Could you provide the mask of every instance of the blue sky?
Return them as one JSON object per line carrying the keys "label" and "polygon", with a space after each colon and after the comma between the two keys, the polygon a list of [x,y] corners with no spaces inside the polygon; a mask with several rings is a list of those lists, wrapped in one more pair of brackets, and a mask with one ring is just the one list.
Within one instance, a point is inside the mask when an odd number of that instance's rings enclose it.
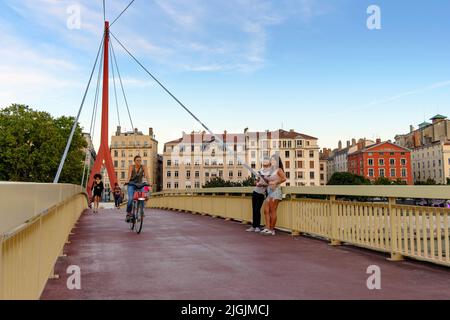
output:
{"label": "blue sky", "polygon": [[[450,2],[446,0],[421,1],[391,0],[228,0],[137,0],[112,27],[112,32],[169,88],[214,131],[242,132],[246,127],[252,130],[292,129],[318,137],[320,147],[335,147],[338,141],[361,137],[390,139],[438,113],[450,116]],[[45,110],[56,116],[77,113],[101,37],[103,22],[102,1],[28,0],[0,0],[0,106],[4,107],[14,102],[27,104],[36,109]],[[180,137],[182,132],[203,129],[147,76],[116,44],[116,49],[134,124],[143,131],[153,126],[161,147],[164,142]],[[369,30],[366,25],[368,5],[377,4],[381,10],[382,30]],[[81,29],[67,29],[68,7],[78,5],[81,15]],[[130,0],[107,0],[107,17],[113,21]],[[94,90],[92,86],[81,119],[82,126],[89,132]],[[118,123],[111,89],[110,134]],[[119,100],[122,127],[131,128],[123,101]]]}

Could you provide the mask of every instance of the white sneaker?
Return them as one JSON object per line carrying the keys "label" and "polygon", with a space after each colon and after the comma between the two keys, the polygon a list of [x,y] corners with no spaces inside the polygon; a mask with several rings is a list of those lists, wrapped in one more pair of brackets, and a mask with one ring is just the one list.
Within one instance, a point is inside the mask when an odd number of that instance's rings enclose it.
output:
{"label": "white sneaker", "polygon": [[265,228],[265,229],[260,232],[260,234],[266,235],[272,232],[270,230]]}
{"label": "white sneaker", "polygon": [[276,232],[275,234],[275,230],[272,230],[271,235],[274,236],[275,236]]}
{"label": "white sneaker", "polygon": [[249,232],[255,232],[255,228],[251,227],[245,231]]}
{"label": "white sneaker", "polygon": [[254,232],[256,233],[260,233],[261,231],[261,229],[257,227],[258,228],[255,228]]}

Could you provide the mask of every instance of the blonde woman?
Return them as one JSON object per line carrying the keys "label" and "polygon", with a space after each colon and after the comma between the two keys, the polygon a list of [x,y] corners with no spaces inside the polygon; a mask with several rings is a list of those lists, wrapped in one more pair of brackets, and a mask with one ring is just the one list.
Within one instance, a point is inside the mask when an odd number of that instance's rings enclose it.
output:
{"label": "blonde woman", "polygon": [[268,194],[265,207],[264,212],[266,223],[266,228],[260,234],[267,235],[275,236],[275,227],[277,219],[277,209],[279,204],[282,199],[281,184],[287,180],[284,170],[283,164],[278,154],[271,156],[271,165],[272,171],[268,179],[269,184],[268,189]]}

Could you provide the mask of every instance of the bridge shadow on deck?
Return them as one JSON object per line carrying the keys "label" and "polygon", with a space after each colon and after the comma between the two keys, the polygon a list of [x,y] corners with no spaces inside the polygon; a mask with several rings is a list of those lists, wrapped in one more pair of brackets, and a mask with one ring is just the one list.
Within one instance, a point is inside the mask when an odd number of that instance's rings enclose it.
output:
{"label": "bridge shadow on deck", "polygon": [[[245,232],[246,227],[238,222],[203,216],[159,210],[146,210],[146,218],[142,234],[138,235],[130,230],[125,222],[123,210],[108,209],[94,215],[89,211],[83,214],[65,250],[68,255],[57,262],[55,270],[61,279],[49,280],[41,298],[45,300],[60,299],[185,299],[194,300],[223,299],[251,300],[306,299],[450,299],[450,269],[414,261],[389,262],[383,254],[348,246],[332,247],[325,241],[303,237],[296,237],[280,232],[274,237]],[[369,265],[378,265],[381,269],[381,290],[370,291],[366,285],[367,277],[366,270]],[[69,290],[66,285],[67,277],[66,270],[71,264],[81,267],[81,290]]]}

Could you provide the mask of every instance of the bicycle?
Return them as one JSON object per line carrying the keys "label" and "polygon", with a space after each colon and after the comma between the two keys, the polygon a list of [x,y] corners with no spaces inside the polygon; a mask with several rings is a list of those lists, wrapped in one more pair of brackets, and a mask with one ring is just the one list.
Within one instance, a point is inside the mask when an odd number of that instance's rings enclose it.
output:
{"label": "bicycle", "polygon": [[146,197],[146,192],[141,191],[145,186],[149,186],[146,182],[141,184],[135,184],[137,189],[134,193],[133,197],[131,217],[127,222],[130,224],[130,230],[135,230],[137,234],[140,234],[142,230],[144,218],[144,209]]}

